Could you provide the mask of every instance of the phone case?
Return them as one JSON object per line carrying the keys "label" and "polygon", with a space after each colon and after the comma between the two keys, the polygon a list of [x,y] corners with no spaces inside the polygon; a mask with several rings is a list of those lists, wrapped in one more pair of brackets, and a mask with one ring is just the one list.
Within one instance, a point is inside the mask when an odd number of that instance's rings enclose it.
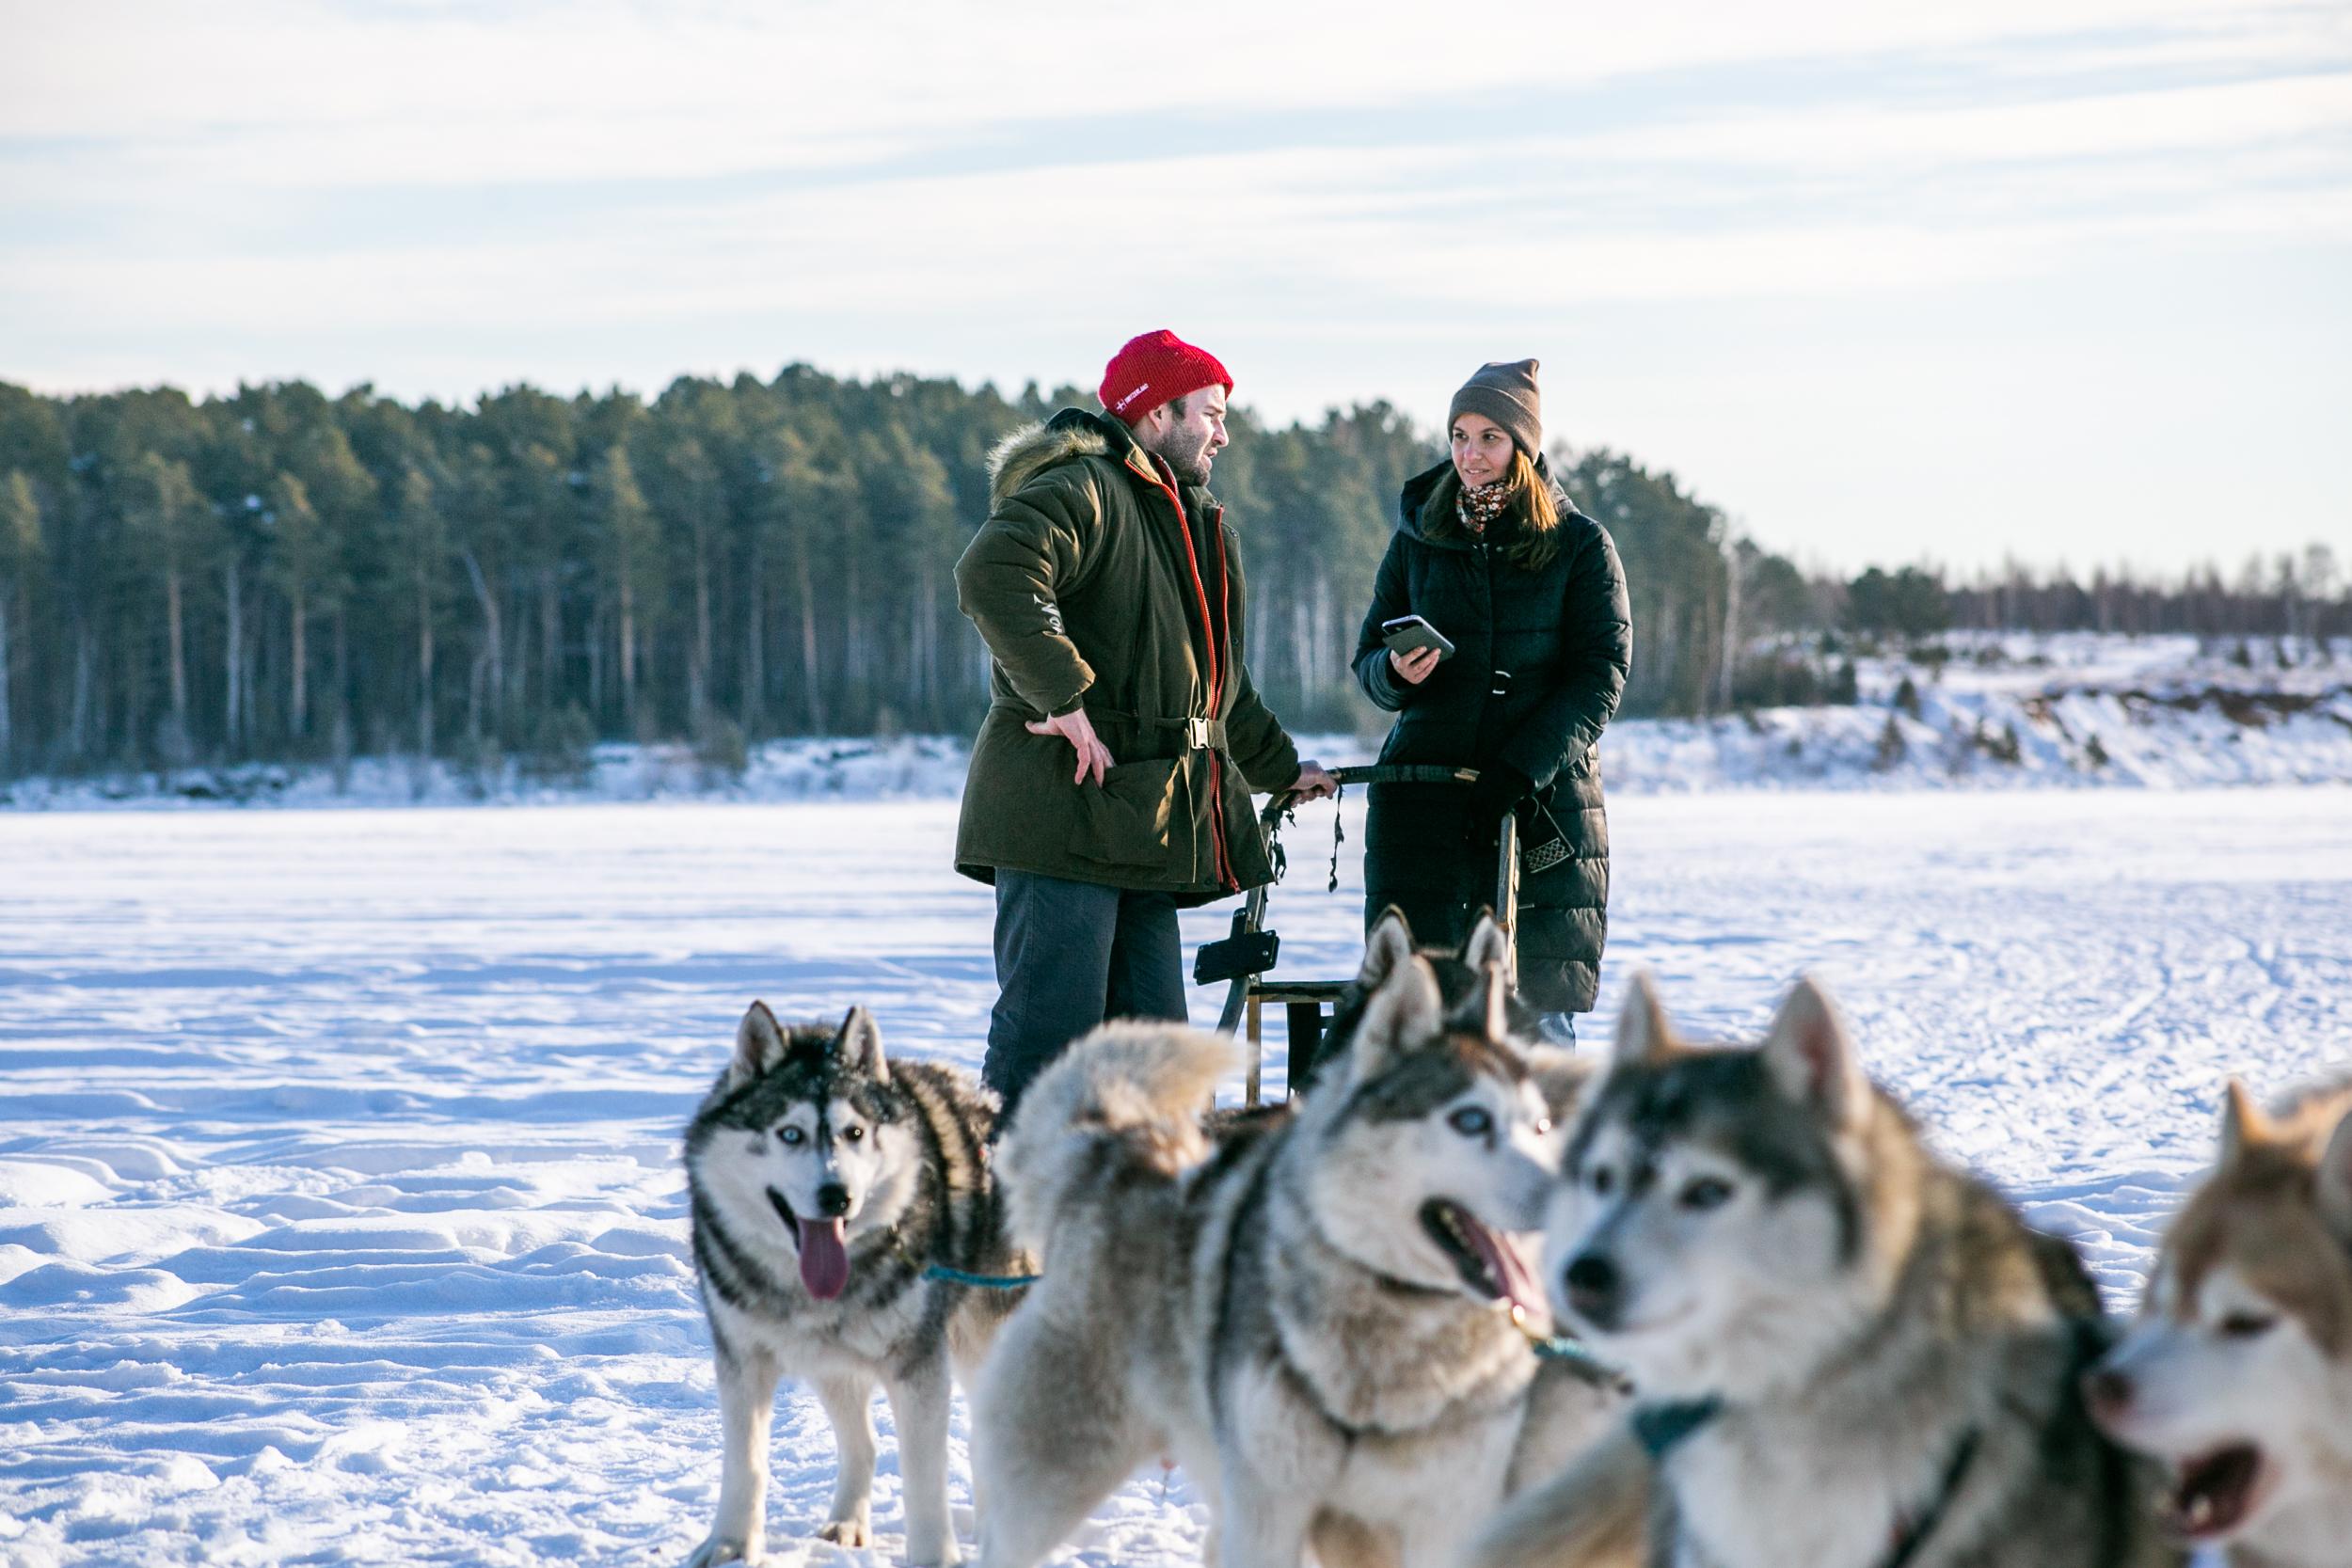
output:
{"label": "phone case", "polygon": [[1384,632],[1384,641],[1388,648],[1400,654],[1409,653],[1424,646],[1438,649],[1440,661],[1452,656],[1454,650],[1451,641],[1423,621],[1417,621]]}

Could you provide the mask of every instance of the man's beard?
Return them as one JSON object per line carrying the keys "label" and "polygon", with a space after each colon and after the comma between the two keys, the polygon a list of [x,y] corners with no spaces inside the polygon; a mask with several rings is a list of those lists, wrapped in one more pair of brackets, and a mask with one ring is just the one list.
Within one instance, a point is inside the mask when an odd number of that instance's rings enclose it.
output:
{"label": "man's beard", "polygon": [[1175,451],[1170,444],[1146,447],[1166,463],[1178,483],[1204,486],[1208,483],[1213,461],[1205,442],[1187,451]]}

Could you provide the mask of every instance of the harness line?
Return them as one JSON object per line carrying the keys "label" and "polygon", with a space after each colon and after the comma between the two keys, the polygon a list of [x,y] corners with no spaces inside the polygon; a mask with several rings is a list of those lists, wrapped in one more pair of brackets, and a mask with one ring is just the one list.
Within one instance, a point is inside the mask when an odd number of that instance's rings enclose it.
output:
{"label": "harness line", "polygon": [[977,1274],[952,1268],[943,1264],[931,1264],[924,1270],[924,1278],[984,1289],[1011,1291],[1024,1288],[1041,1281],[1042,1275],[997,1275]]}

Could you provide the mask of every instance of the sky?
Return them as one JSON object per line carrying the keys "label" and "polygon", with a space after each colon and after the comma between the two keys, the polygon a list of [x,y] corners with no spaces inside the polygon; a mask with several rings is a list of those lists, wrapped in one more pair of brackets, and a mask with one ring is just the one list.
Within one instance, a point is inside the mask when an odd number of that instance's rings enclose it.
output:
{"label": "sky", "polygon": [[1089,388],[1125,336],[1164,325],[1213,350],[1235,374],[1237,401],[1278,422],[1383,399],[1437,431],[1454,388],[1486,359],[1540,358],[1548,438],[1621,451],[1674,475],[1761,544],[1826,569],[1884,563],[2184,566],[2326,543],[2352,562],[2352,0],[1804,0],[1580,5],[855,3],[376,0],[0,0],[0,378],[56,393],[167,383],[205,393],[278,378],[462,402],[506,384],[657,391],[678,374],[772,374],[785,364]]}

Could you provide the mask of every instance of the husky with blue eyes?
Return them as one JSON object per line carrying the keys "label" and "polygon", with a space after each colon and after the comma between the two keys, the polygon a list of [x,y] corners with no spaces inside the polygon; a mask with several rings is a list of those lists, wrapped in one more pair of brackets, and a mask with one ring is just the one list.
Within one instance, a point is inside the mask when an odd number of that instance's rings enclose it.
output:
{"label": "husky with blue eyes", "polygon": [[951,1370],[967,1382],[1018,1292],[971,1287],[953,1275],[1017,1275],[1026,1265],[1008,1248],[984,1148],[994,1121],[994,1101],[969,1074],[937,1064],[886,1061],[872,1017],[854,1007],[841,1023],[784,1026],[757,1002],[740,1022],[732,1057],[691,1119],[685,1141],[693,1256],[714,1344],[724,1445],[720,1503],[709,1535],[689,1560],[692,1568],[764,1557],[764,1506],[774,1389],[785,1375],[813,1384],[834,1430],[839,1464],[833,1506],[818,1537],[848,1548],[872,1545],[870,1497],[877,1449],[870,1404],[877,1385],[888,1395],[899,1443],[908,1563],[944,1568],[961,1557],[949,1519],[946,1474]]}
{"label": "husky with blue eyes", "polygon": [[1867,1078],[1845,1023],[1817,983],[1797,985],[1758,1048],[1696,1048],[1677,1038],[1646,978],[1636,979],[1612,1059],[1571,1135],[1547,1227],[1546,1279],[1559,1315],[1634,1380],[1637,1402],[1623,1430],[1559,1479],[1517,1499],[1470,1560],[1480,1568],[1559,1568],[1623,1560],[1627,1539],[1646,1533],[1652,1568],[2139,1568],[2185,1560],[2156,1527],[2153,1474],[2103,1437],[2087,1412],[2078,1379],[2111,1338],[2089,1276],[2067,1243],[2034,1232],[1990,1185],[1934,1154],[1899,1104]]}
{"label": "husky with blue eyes", "polygon": [[1041,1250],[1043,1277],[1006,1327],[973,1395],[974,1451],[985,1568],[1031,1568],[1070,1537],[1090,1510],[1136,1469],[1173,1457],[1210,1503],[1219,1568],[1296,1568],[1310,1546],[1324,1568],[1451,1568],[1479,1524],[1527,1474],[1546,1472],[1612,1425],[1621,1397],[1613,1383],[1535,1354],[1523,1328],[1548,1317],[1530,1260],[1560,1149],[1553,1105],[1575,1089],[1511,1032],[1506,974],[1490,960],[1457,1004],[1397,920],[1375,930],[1364,1003],[1308,1093],[1284,1107],[1203,1127],[1202,1110],[1235,1053],[1226,1038],[1163,1024],[1112,1023],[1078,1042],[1028,1088],[998,1150],[1012,1237]]}

